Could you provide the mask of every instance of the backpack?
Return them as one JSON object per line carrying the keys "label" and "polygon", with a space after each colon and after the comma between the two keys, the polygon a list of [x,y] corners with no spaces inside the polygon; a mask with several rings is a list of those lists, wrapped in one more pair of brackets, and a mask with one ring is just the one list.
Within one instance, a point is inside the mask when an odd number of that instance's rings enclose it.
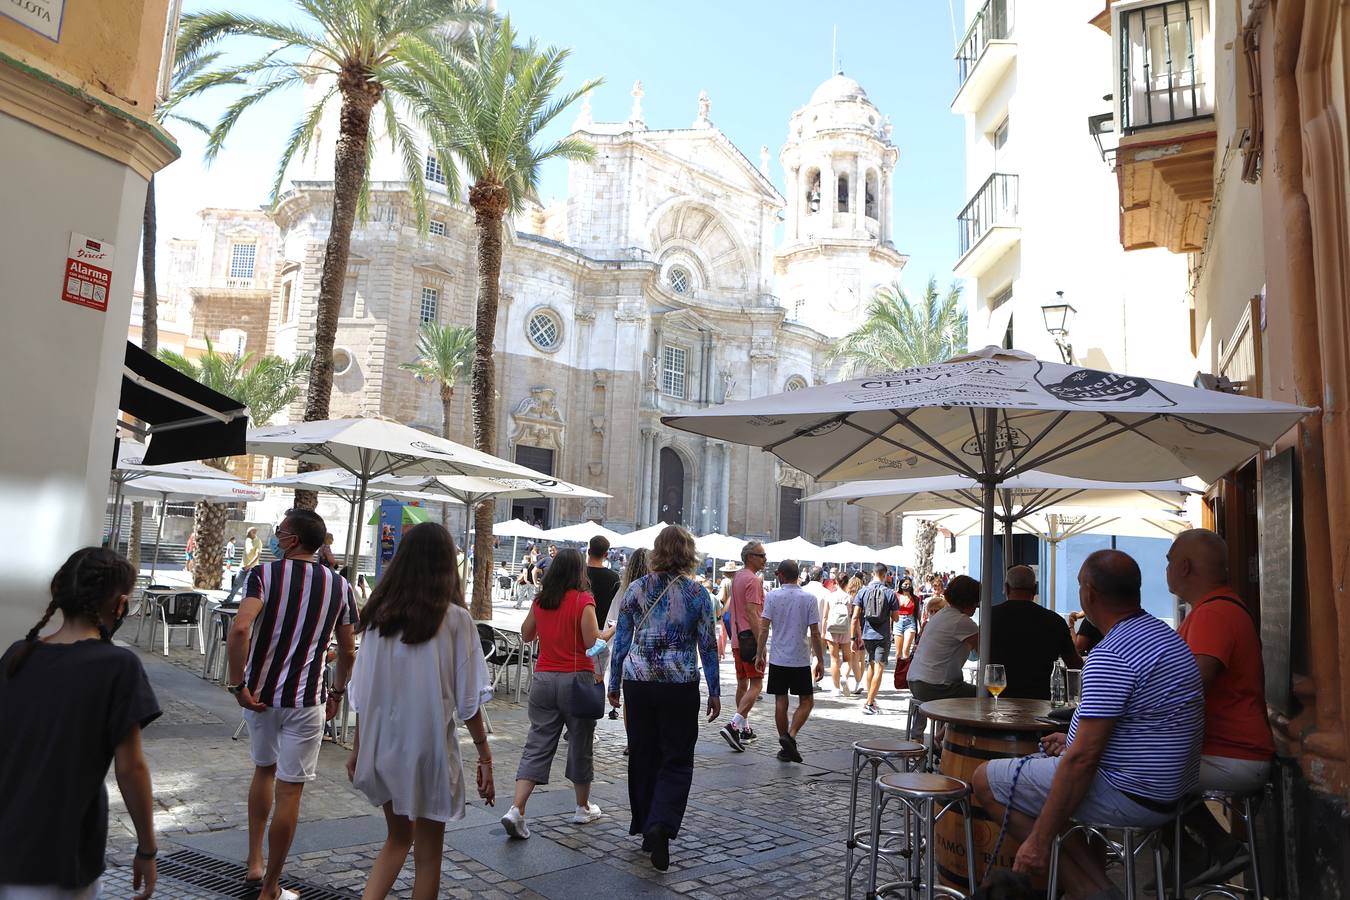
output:
{"label": "backpack", "polygon": [[831,599],[829,609],[829,617],[827,625],[827,631],[832,634],[846,634],[849,630],[849,624],[852,614],[850,599],[846,593],[840,592],[840,599]]}
{"label": "backpack", "polygon": [[891,622],[891,611],[887,607],[884,585],[874,582],[865,589],[866,593],[862,603],[863,611],[863,617],[869,626],[876,632],[884,635],[888,633]]}

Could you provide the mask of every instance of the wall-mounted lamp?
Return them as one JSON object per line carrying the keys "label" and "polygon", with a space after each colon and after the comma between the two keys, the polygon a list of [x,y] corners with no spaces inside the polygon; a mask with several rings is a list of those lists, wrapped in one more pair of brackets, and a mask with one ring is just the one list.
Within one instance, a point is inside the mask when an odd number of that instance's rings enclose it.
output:
{"label": "wall-mounted lamp", "polygon": [[1052,335],[1065,363],[1072,364],[1073,358],[1073,348],[1068,339],[1069,330],[1076,311],[1072,305],[1064,301],[1063,291],[1056,291],[1057,302],[1043,305],[1042,310],[1045,327],[1048,333]]}

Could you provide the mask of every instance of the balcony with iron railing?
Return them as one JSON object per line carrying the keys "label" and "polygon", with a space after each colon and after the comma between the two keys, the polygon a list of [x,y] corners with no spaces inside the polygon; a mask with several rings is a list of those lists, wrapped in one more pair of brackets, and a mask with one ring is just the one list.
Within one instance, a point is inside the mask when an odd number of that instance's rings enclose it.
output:
{"label": "balcony with iron railing", "polygon": [[1213,50],[1209,27],[1208,0],[1172,0],[1124,10],[1118,12],[1116,42],[1119,59],[1118,115],[1121,135],[1126,136],[1142,129],[1210,119],[1213,115]]}
{"label": "balcony with iron railing", "polygon": [[951,109],[957,113],[974,113],[983,104],[1011,66],[1016,57],[1016,43],[1011,38],[1013,30],[1013,0],[988,0],[973,19],[955,56],[958,76],[958,87]]}
{"label": "balcony with iron railing", "polygon": [[1020,241],[1021,228],[1018,223],[1019,179],[1015,174],[993,173],[983,184],[958,216],[959,259],[953,269],[958,277],[977,277]]}

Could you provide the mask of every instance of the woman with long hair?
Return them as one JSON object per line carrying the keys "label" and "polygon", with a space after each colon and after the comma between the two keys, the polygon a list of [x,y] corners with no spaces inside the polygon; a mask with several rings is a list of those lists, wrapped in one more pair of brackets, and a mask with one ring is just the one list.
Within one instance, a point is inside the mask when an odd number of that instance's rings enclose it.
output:
{"label": "woman with long hair", "polygon": [[709,694],[707,704],[708,722],[720,715],[720,689],[716,642],[716,624],[710,595],[689,576],[696,562],[694,540],[687,530],[673,524],[660,531],[649,558],[651,573],[629,584],[620,606],[609,679],[611,703],[616,703],[620,680],[625,698],[631,751],[628,767],[632,835],[643,834],[643,846],[657,871],[669,869],[669,841],[678,836],[692,781],[694,750],[699,728],[698,664],[700,656]]}
{"label": "woman with long hair", "polygon": [[363,900],[388,896],[412,848],[415,867],[413,898],[429,900],[438,896],[445,823],[465,817],[465,798],[456,719],[464,723],[478,752],[477,793],[491,806],[495,797],[491,755],[481,708],[493,695],[475,625],[465,607],[455,544],[445,527],[429,521],[410,528],[366,604],[357,630],[364,634],[350,682],[350,700],[360,716],[354,747],[346,766],[350,779],[385,815],[388,833],[368,879]]}
{"label": "woman with long hair", "polygon": [[537,785],[548,783],[550,770],[564,725],[569,732],[566,777],[573,783],[576,806],[571,822],[584,825],[603,816],[599,806],[589,801],[593,772],[593,738],[596,720],[579,715],[574,701],[574,685],[583,688],[603,680],[586,651],[596,644],[600,631],[585,569],[585,561],[576,549],[560,550],[545,571],[542,587],[520,629],[526,643],[539,639],[539,651],[530,690],[528,712],[530,728],[517,770],[513,805],[500,821],[511,838],[527,839],[530,835],[525,816],[526,803]]}
{"label": "woman with long hair", "polygon": [[920,612],[919,601],[915,593],[912,575],[905,574],[899,581],[896,591],[899,608],[899,616],[894,623],[893,627],[900,659],[908,658],[912,651],[917,633],[917,623]]}
{"label": "woman with long hair", "polygon": [[[854,674],[855,687],[853,691],[854,696],[865,694],[866,686],[863,676],[863,660],[861,639],[850,639],[846,646],[846,657],[850,670]],[[860,573],[854,573],[849,576],[845,590],[849,597],[850,606],[856,605],[857,597],[859,593],[865,585],[864,579]]]}

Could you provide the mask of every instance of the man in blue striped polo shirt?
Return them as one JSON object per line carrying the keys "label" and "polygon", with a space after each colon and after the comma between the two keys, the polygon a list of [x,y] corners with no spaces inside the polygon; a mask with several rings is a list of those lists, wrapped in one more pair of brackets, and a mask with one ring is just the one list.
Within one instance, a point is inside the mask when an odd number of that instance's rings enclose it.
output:
{"label": "man in blue striped polo shirt", "polygon": [[[1157,826],[1173,818],[1179,801],[1197,788],[1204,721],[1204,687],[1192,653],[1176,632],[1141,608],[1139,566],[1126,553],[1102,549],[1088,556],[1079,573],[1080,602],[1087,618],[1106,635],[1089,656],[1083,671],[1081,701],[1067,734],[1051,734],[1041,741],[1045,756],[990,761],[977,768],[973,780],[977,800],[998,822],[1009,805],[1008,834],[1022,842],[1013,869],[1035,875],[1046,872],[1054,839],[1072,820],[1117,826]],[[1074,898],[1112,898],[1120,896],[1080,834],[1061,846],[1059,871],[1062,885]]]}

